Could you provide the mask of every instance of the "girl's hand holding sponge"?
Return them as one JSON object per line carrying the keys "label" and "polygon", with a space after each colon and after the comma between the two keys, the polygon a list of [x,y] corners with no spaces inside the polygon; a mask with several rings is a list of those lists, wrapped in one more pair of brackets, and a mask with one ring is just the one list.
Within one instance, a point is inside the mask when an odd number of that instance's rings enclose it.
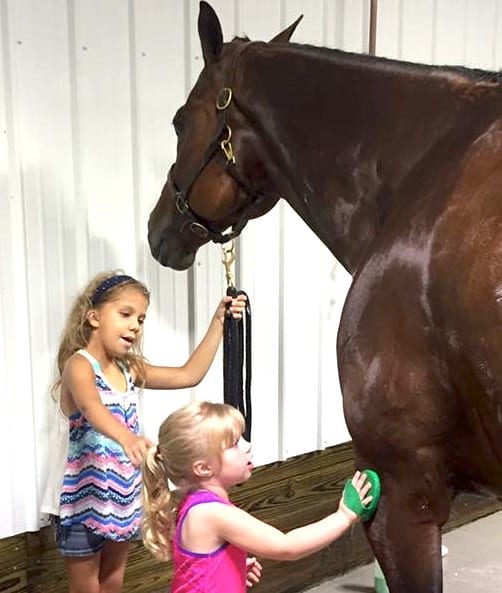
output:
{"label": "girl's hand holding sponge", "polygon": [[353,512],[365,522],[369,520],[375,513],[380,497],[380,480],[378,475],[374,470],[366,469],[361,472],[357,471],[352,478],[346,481],[340,506],[345,506],[348,510]]}

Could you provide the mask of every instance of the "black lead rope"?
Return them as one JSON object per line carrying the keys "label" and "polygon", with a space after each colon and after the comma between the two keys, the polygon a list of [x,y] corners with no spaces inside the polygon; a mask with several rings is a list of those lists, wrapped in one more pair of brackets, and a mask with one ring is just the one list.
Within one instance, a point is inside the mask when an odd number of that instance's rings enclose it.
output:
{"label": "black lead rope", "polygon": [[247,299],[242,319],[236,319],[228,311],[225,316],[224,323],[223,368],[224,390],[224,402],[233,406],[241,412],[245,419],[245,430],[243,436],[247,441],[251,441],[251,424],[252,420],[251,397],[251,311],[249,299],[244,291],[238,290],[234,286],[229,286],[226,294],[235,298],[239,295],[245,295]]}

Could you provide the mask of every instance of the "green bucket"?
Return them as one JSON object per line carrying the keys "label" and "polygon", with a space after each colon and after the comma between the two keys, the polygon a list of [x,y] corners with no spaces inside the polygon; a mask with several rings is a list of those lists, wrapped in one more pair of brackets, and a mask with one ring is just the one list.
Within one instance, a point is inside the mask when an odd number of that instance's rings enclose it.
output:
{"label": "green bucket", "polygon": [[375,558],[374,565],[374,587],[375,593],[390,593],[383,573],[379,564]]}

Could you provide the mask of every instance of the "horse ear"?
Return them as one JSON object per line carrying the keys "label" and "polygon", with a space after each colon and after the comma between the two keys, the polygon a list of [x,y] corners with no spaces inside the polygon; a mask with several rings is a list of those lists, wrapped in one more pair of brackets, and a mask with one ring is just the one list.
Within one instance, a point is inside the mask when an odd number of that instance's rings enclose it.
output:
{"label": "horse ear", "polygon": [[287,43],[290,39],[294,32],[297,26],[304,16],[302,14],[298,19],[288,27],[279,33],[270,40],[269,43]]}
{"label": "horse ear", "polygon": [[218,18],[213,8],[206,1],[200,1],[200,10],[198,20],[198,29],[205,65],[210,64],[218,58],[222,50],[223,42],[223,38],[221,26]]}

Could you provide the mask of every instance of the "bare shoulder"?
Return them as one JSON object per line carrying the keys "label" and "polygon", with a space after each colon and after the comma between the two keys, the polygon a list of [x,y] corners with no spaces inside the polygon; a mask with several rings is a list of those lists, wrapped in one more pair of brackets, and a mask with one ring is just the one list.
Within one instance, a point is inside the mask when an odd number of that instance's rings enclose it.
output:
{"label": "bare shoulder", "polygon": [[231,504],[227,504],[217,501],[210,501],[210,502],[195,505],[191,508],[189,513],[191,518],[197,521],[201,521],[215,525],[231,524],[236,521],[240,521],[245,517],[249,517],[248,513]]}
{"label": "bare shoulder", "polygon": [[212,536],[214,542],[228,542],[252,554],[272,557],[275,549],[279,549],[282,544],[284,534],[275,528],[254,517],[245,511],[235,506],[219,503],[210,503],[191,508],[190,514],[195,511],[189,519],[191,523],[187,531],[192,528],[202,535]]}
{"label": "bare shoulder", "polygon": [[83,356],[75,352],[67,361],[64,367],[62,375],[63,381],[66,379],[70,379],[73,377],[85,378],[87,376],[93,376],[94,374],[91,363]]}
{"label": "bare shoulder", "polygon": [[68,359],[64,367],[61,379],[61,407],[64,413],[68,416],[75,412],[84,399],[86,394],[93,393],[95,389],[95,376],[90,362],[84,357],[79,354],[75,353]]}
{"label": "bare shoulder", "polygon": [[203,532],[207,530],[219,535],[227,532],[234,525],[241,524],[249,514],[237,507],[217,501],[209,501],[204,503],[195,505],[190,508],[186,518],[187,522],[193,526],[199,526],[198,529],[202,528]]}
{"label": "bare shoulder", "polygon": [[70,392],[73,398],[80,399],[79,394],[84,395],[90,392],[94,395],[95,387],[95,374],[91,363],[83,356],[75,352],[67,361],[63,370],[62,377],[62,389]]}

